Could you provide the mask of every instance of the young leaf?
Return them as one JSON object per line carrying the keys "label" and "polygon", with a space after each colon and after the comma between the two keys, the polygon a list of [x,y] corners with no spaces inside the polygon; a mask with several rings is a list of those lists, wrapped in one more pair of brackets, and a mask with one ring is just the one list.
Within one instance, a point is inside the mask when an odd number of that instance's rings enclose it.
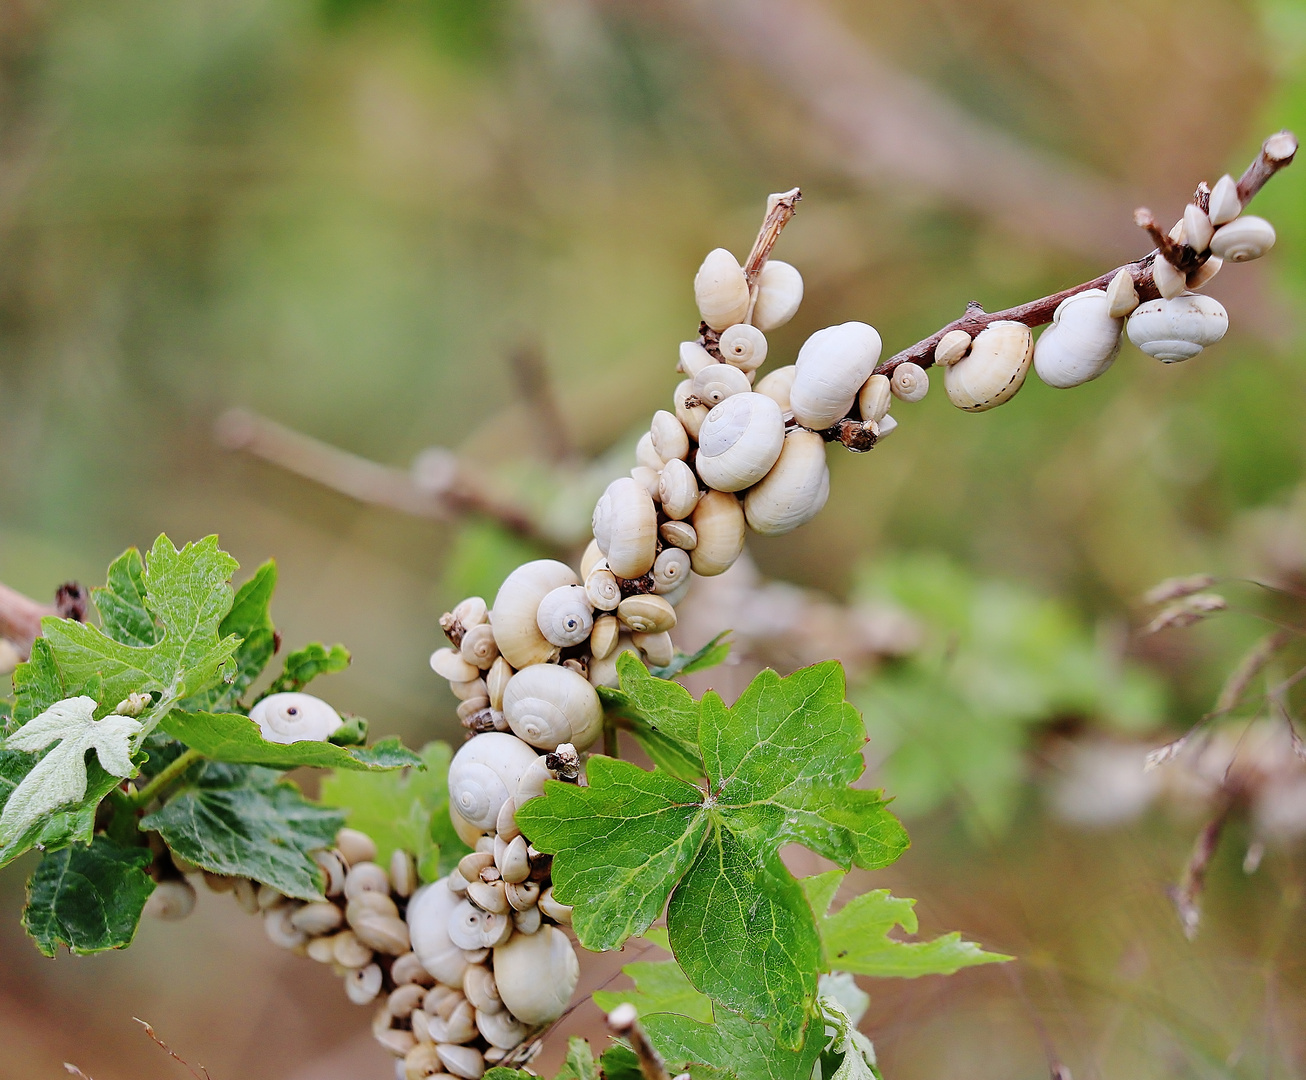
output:
{"label": "young leaf", "polygon": [[[598,1007],[608,1012],[625,1002],[634,1005],[641,1016],[662,1012],[677,1013],[707,1024],[712,1021],[712,1007],[709,999],[693,987],[678,964],[671,960],[661,961],[634,961],[623,966],[621,971],[635,982],[634,989],[617,991],[605,990],[595,991],[592,996]],[[650,928],[643,936],[646,940],[670,953],[670,946],[665,929]]]}
{"label": "young leaf", "polygon": [[350,653],[341,644],[334,645],[329,648],[317,642],[312,642],[301,649],[291,652],[286,658],[282,672],[262,696],[278,693],[299,691],[319,675],[341,672],[347,668],[351,659]]}
{"label": "young leaf", "polygon": [[139,550],[132,546],[109,566],[106,586],[93,590],[93,600],[100,615],[102,628],[105,634],[114,640],[130,646],[146,647],[156,644],[162,635],[147,606],[144,567]]}
{"label": "young leaf", "polygon": [[602,1053],[600,1060],[600,1068],[602,1080],[645,1080],[637,1055],[625,1044],[613,1043]]}
{"label": "young leaf", "polygon": [[824,1025],[821,1019],[813,1018],[806,1023],[800,1048],[794,1049],[781,1045],[767,1027],[751,1023],[724,1009],[718,1009],[715,1023],[701,1023],[679,1015],[667,1013],[649,1015],[642,1019],[645,1031],[674,1074],[699,1064],[735,1076],[740,1080],[811,1080],[813,1068],[824,1046]]}
{"label": "young leaf", "polygon": [[719,634],[693,654],[687,654],[678,651],[669,665],[652,667],[648,670],[656,678],[669,680],[681,674],[688,674],[712,668],[721,664],[728,658],[731,644],[725,640],[731,632],[727,630]]}
{"label": "young leaf", "polygon": [[854,1023],[838,1002],[823,996],[819,1002],[820,1011],[828,1030],[833,1029],[833,1033],[822,1055],[822,1075],[828,1075],[833,1080],[881,1080],[873,1043],[857,1029]]}
{"label": "young leaf", "polygon": [[568,1041],[568,1050],[563,1064],[556,1075],[554,1080],[599,1080],[599,1068],[588,1043],[585,1039],[573,1036]]}
{"label": "young leaf", "polygon": [[45,855],[29,879],[23,924],[43,954],[53,957],[59,944],[67,945],[72,952],[82,954],[126,947],[134,937],[146,901],[156,885],[146,871],[153,858],[148,848],[125,847],[101,835],[88,844],[79,843]]}
{"label": "young leaf", "polygon": [[277,569],[274,561],[270,560],[258,568],[254,575],[237,590],[232,606],[218,628],[219,638],[236,635],[241,641],[234,655],[235,675],[229,684],[220,683],[196,695],[184,703],[184,708],[190,711],[226,711],[235,706],[248,688],[264,669],[274,653],[276,645],[275,628],[270,615],[270,605],[277,581]]}
{"label": "young leaf", "polygon": [[893,897],[884,889],[856,896],[832,915],[828,910],[844,875],[838,870],[804,879],[801,883],[818,921],[826,968],[875,976],[911,978],[931,974],[951,974],[964,967],[1012,960],[1009,956],[986,952],[977,944],[963,940],[955,931],[926,942],[904,942],[887,936],[896,926],[913,935],[919,930],[913,900]]}
{"label": "young leaf", "polygon": [[193,713],[174,711],[160,724],[160,729],[210,759],[229,763],[263,765],[285,770],[304,766],[359,770],[385,770],[420,764],[420,757],[405,748],[397,738],[383,740],[370,747],[342,747],[330,742],[306,741],[283,744],[269,742],[264,739],[258,725],[246,716],[229,713]]}
{"label": "young leaf", "polygon": [[309,900],[321,899],[321,873],[309,853],[330,846],[345,817],[340,812],[321,808],[305,800],[300,791],[272,769],[206,762],[187,776],[186,784],[159,809],[141,820],[141,829],[157,831],[170,849],[182,858],[212,872],[229,876],[244,876],[269,885],[288,896]]}
{"label": "young leaf", "polygon": [[698,745],[699,706],[684,687],[667,679],[654,676],[633,655],[624,654],[616,660],[621,683],[621,689],[598,688],[605,705],[632,734],[657,766],[674,776],[692,782],[704,775]]}

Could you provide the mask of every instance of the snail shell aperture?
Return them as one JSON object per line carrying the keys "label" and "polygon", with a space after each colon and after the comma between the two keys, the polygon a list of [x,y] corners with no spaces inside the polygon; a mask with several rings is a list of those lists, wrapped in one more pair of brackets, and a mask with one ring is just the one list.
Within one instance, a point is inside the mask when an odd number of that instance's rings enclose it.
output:
{"label": "snail shell aperture", "polygon": [[551,643],[560,647],[569,647],[580,643],[588,637],[593,623],[593,609],[587,597],[585,587],[580,585],[566,585],[553,590],[542,599],[537,610],[537,624],[541,632]]}
{"label": "snail shell aperture", "polygon": [[250,711],[250,717],[259,727],[265,741],[281,744],[288,744],[301,741],[325,741],[342,725],[341,718],[328,703],[314,696],[298,692],[289,692],[269,695],[256,703]]}

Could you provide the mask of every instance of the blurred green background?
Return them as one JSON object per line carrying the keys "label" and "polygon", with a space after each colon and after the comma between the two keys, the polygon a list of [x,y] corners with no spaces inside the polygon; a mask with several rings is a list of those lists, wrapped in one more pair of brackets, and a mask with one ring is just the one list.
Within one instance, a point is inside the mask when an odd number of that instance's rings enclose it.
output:
{"label": "blurred green background", "polygon": [[[215,531],[248,570],[274,555],[282,570],[275,612],[287,640],[344,641],[356,660],[328,686],[334,702],[414,741],[453,734],[452,700],[426,667],[441,611],[473,587],[489,588],[526,550],[479,524],[433,523],[366,506],[216,446],[213,420],[236,404],[371,459],[404,468],[424,446],[452,447],[564,523],[584,522],[596,472],[564,489],[542,470],[538,419],[522,401],[508,357],[523,345],[539,349],[574,443],[589,457],[631,443],[674,387],[676,346],[698,324],[689,282],[709,247],[747,251],[768,193],[801,184],[805,198],[776,253],[803,270],[808,297],[794,322],[771,335],[771,357],[785,364],[814,329],[853,318],[875,323],[891,351],[926,335],[975,298],[991,310],[1078,282],[1147,249],[1128,221],[1136,204],[1176,217],[1198,179],[1239,171],[1273,129],[1306,130],[1306,5],[1297,0],[802,2],[795,0],[230,0],[0,1],[0,580],[43,600],[66,578],[97,584],[112,556],[165,530],[178,542]],[[1255,205],[1280,231],[1269,259],[1227,271],[1209,287],[1231,310],[1229,338],[1190,363],[1163,368],[1127,345],[1109,376],[1069,394],[1031,380],[1011,405],[976,417],[951,409],[941,388],[899,415],[898,434],[869,456],[832,455],[832,503],[806,530],[750,544],[763,572],[838,596],[891,598],[956,638],[979,670],[1007,673],[1029,693],[997,707],[969,682],[931,677],[931,652],[857,689],[875,741],[905,751],[883,774],[913,826],[913,852],[875,882],[920,898],[923,932],[958,928],[1024,960],[1022,968],[874,988],[869,1026],[889,1077],[1036,1077],[1062,1059],[1077,1077],[1294,1076],[1306,1074],[1306,950],[1300,930],[1301,848],[1275,846],[1257,876],[1243,877],[1238,834],[1214,864],[1202,936],[1186,944],[1165,896],[1202,818],[1154,812],[1105,832],[1076,830],[1047,814],[1032,776],[1033,729],[1068,714],[1161,741],[1199,717],[1258,626],[1250,618],[1163,639],[1130,639],[1142,591],[1169,574],[1295,572],[1306,564],[1299,491],[1306,463],[1306,164],[1273,181]],[[218,896],[185,925],[148,925],[129,955],[42,962],[17,931],[20,873],[0,883],[0,1077],[55,1076],[72,1059],[97,1080],[171,1074],[128,1019],[141,1014],[217,1080],[390,1075],[332,978],[274,950]],[[925,151],[954,137],[967,132],[966,153],[937,161]],[[1044,178],[1033,190],[1004,184],[1005,169]]]}

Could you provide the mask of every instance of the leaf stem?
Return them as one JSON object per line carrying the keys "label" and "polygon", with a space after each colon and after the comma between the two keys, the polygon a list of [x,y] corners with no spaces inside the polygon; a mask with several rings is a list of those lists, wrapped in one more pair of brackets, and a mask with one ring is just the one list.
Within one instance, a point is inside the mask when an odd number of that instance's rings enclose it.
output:
{"label": "leaf stem", "polygon": [[146,806],[165,789],[177,780],[196,762],[203,759],[204,755],[194,749],[188,749],[162,770],[148,783],[131,797],[131,802],[134,808],[138,809]]}

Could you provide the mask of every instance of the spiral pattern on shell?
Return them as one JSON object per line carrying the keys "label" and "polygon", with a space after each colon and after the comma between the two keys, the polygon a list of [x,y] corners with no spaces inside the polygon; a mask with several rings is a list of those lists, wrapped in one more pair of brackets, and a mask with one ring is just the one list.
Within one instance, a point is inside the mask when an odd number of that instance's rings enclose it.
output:
{"label": "spiral pattern on shell", "polygon": [[754,371],[765,361],[768,349],[767,341],[764,334],[755,326],[740,323],[730,327],[722,332],[717,343],[718,351],[726,363],[746,372]]}
{"label": "spiral pattern on shell", "polygon": [[593,611],[584,586],[570,585],[553,590],[542,599],[537,614],[537,624],[542,634],[552,643],[561,647],[568,647],[581,643],[589,636],[593,623]]}
{"label": "spiral pattern on shell", "polygon": [[904,362],[894,368],[890,382],[892,395],[906,402],[915,402],[925,398],[929,388],[929,376],[925,369],[912,362]]}
{"label": "spiral pattern on shell", "polygon": [[326,702],[312,695],[299,692],[288,692],[269,695],[256,703],[250,711],[250,719],[257,724],[264,739],[269,742],[287,744],[303,741],[325,741],[343,724],[339,714]]}

